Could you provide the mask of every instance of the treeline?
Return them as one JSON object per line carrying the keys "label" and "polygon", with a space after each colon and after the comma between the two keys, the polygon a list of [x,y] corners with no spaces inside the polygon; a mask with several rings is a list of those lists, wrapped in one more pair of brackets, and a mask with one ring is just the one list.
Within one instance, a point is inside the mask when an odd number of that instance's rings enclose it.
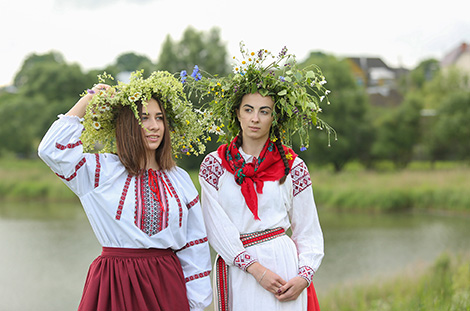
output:
{"label": "treeline", "polygon": [[[314,63],[320,66],[327,79],[327,88],[332,91],[329,98],[332,105],[324,105],[322,118],[336,129],[338,140],[332,136],[330,147],[327,134],[317,130],[313,133],[309,149],[303,152],[296,150],[306,162],[321,165],[330,165],[338,172],[349,162],[359,162],[368,168],[373,168],[383,161],[390,161],[398,168],[405,168],[412,160],[439,161],[468,161],[470,157],[470,127],[467,120],[470,120],[470,95],[468,75],[458,70],[440,70],[437,60],[425,60],[400,81],[399,90],[405,100],[396,107],[372,107],[365,89],[357,83],[347,60],[321,53],[312,53],[301,65],[306,66]],[[217,27],[205,33],[188,27],[180,41],[175,41],[168,35],[162,46],[160,54],[155,61],[133,52],[122,54],[109,66],[84,72],[78,64],[68,63],[60,52],[54,51],[44,54],[32,54],[27,57],[14,79],[14,86],[0,90],[0,156],[8,154],[18,157],[35,157],[38,143],[56,116],[67,111],[78,99],[79,94],[97,82],[96,75],[106,71],[116,77],[125,72],[143,69],[147,73],[157,70],[166,70],[176,74],[184,69],[190,71],[196,63],[203,71],[225,75],[231,72],[230,59]],[[203,157],[182,159],[179,164],[189,169],[197,168]],[[208,151],[216,149],[215,139],[208,147]],[[200,104],[197,98],[192,98],[195,103]],[[430,110],[430,114],[422,113]],[[255,49],[263,47],[249,47]]]}

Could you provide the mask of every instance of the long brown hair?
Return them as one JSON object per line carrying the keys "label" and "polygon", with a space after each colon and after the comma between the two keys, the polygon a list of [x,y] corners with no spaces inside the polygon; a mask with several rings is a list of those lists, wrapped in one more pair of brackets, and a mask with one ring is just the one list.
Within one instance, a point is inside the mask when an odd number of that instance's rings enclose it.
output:
{"label": "long brown hair", "polygon": [[[134,112],[129,109],[126,105],[118,113],[116,119],[116,138],[117,154],[121,162],[132,176],[141,174],[147,165],[147,152],[146,143],[142,134],[142,127],[135,117]],[[155,158],[157,163],[161,169],[166,170],[173,168],[176,164],[173,158],[171,144],[170,129],[164,108],[159,99],[154,96],[152,96],[157,102],[163,114],[164,127],[165,129],[162,141],[155,153]],[[139,114],[141,118],[143,106],[142,102],[138,102]]]}

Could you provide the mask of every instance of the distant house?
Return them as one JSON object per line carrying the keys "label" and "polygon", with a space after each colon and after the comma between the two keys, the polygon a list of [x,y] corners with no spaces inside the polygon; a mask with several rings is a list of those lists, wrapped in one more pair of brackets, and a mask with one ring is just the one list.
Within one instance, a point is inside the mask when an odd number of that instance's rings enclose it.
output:
{"label": "distant house", "polygon": [[401,103],[403,99],[401,95],[397,90],[397,80],[409,71],[403,68],[395,69],[388,66],[379,58],[363,57],[351,57],[347,59],[352,69],[353,74],[358,84],[365,87],[370,98],[371,104],[381,106],[397,105]]}
{"label": "distant house", "polygon": [[441,68],[444,70],[454,67],[464,71],[470,73],[470,45],[464,42],[455,48],[445,55],[441,61]]}

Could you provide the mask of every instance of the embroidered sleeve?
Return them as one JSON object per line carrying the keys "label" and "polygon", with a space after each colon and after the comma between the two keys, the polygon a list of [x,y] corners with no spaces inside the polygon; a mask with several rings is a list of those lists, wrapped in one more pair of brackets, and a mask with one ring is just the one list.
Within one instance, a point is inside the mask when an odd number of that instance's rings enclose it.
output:
{"label": "embroidered sleeve", "polygon": [[208,238],[206,237],[203,238],[194,240],[187,243],[186,244],[184,247],[177,251],[180,251],[186,249],[186,248],[194,246],[199,244],[206,243],[208,242]]}
{"label": "embroidered sleeve", "polygon": [[304,161],[296,157],[291,173],[292,184],[293,188],[291,206],[289,213],[292,231],[291,238],[295,244],[297,249],[298,255],[299,276],[303,277],[310,283],[313,276],[314,272],[318,270],[324,255],[324,248],[323,235],[320,224],[313,194],[312,184],[307,166]]}
{"label": "embroidered sleeve", "polygon": [[187,225],[180,227],[180,230],[186,230],[186,243],[174,251],[181,264],[186,284],[187,296],[191,310],[203,310],[210,304],[212,295],[211,280],[209,276],[211,272],[211,261],[210,250],[198,194],[190,177],[184,170],[179,169],[172,175],[175,180],[174,187],[178,190],[183,208],[187,206],[187,216],[183,220]]}
{"label": "embroidered sleeve", "polygon": [[83,153],[83,146],[80,138],[83,128],[78,117],[70,116],[60,116],[49,129],[43,138],[38,148],[38,155],[51,169],[58,177],[62,179],[65,183],[73,192],[79,196],[83,195],[94,189],[100,182],[101,163],[99,158],[91,154]]}
{"label": "embroidered sleeve", "polygon": [[241,270],[246,271],[247,268],[252,264],[258,261],[257,260],[256,258],[255,258],[246,251],[244,251],[238,255],[234,258],[234,265],[241,269]]}
{"label": "embroidered sleeve", "polygon": [[194,206],[199,202],[199,195],[197,195],[192,201],[187,204],[186,205],[187,209],[189,209]]}
{"label": "embroidered sleeve", "polygon": [[291,169],[291,174],[293,186],[293,194],[294,198],[296,196],[307,188],[311,186],[311,180],[310,175],[306,166],[304,162],[303,161],[301,162]]}
{"label": "embroidered sleeve", "polygon": [[312,281],[313,277],[315,273],[313,269],[311,267],[305,266],[303,266],[299,268],[298,276],[299,276],[305,279],[308,283],[309,286]]}
{"label": "embroidered sleeve", "polygon": [[218,190],[218,184],[220,176],[223,174],[224,170],[221,163],[211,154],[205,157],[205,158],[201,164],[199,174],[200,178],[204,179],[206,182]]}

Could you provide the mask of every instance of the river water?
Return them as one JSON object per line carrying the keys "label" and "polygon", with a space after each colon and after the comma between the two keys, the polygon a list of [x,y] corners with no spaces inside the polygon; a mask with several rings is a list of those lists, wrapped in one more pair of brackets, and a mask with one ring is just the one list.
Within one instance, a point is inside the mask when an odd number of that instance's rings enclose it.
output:
{"label": "river water", "polygon": [[[76,310],[78,305],[89,265],[101,250],[83,211],[78,203],[63,204],[21,203],[0,202],[0,311],[53,311]],[[325,256],[322,264],[314,279],[319,296],[338,286],[367,282],[378,282],[403,273],[410,273],[432,264],[438,256],[444,252],[453,253],[468,253],[470,249],[470,217],[456,216],[401,213],[372,215],[329,212],[318,210],[325,239]]]}

